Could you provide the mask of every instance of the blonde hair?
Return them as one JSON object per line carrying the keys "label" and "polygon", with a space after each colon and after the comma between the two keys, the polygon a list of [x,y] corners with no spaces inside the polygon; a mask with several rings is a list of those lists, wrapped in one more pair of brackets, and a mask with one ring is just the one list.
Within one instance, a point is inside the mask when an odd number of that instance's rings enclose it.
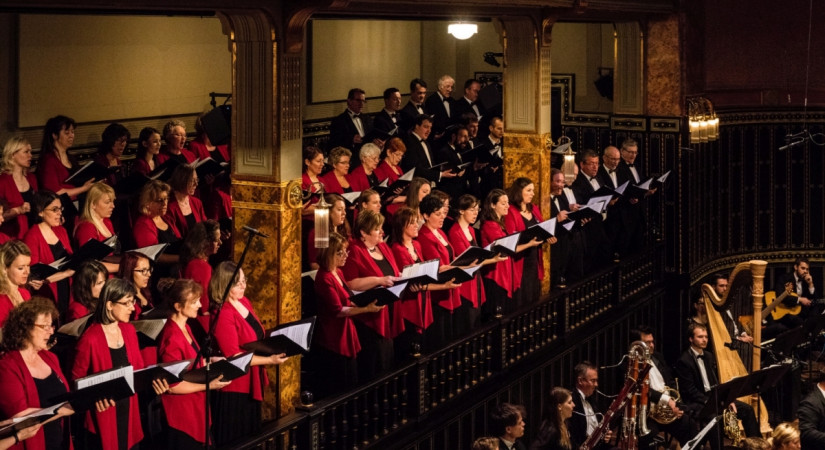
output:
{"label": "blonde hair", "polygon": [[11,173],[14,168],[12,161],[14,154],[23,149],[27,145],[31,146],[30,142],[25,138],[21,136],[12,136],[4,145],[2,157],[2,170],[5,172]]}
{"label": "blonde hair", "polygon": [[19,291],[9,278],[7,271],[18,256],[22,255],[31,257],[31,253],[29,247],[22,241],[14,239],[0,246],[0,294],[4,294],[8,296],[13,305],[16,306],[20,304],[24,301]]}
{"label": "blonde hair", "polygon": [[495,437],[482,437],[475,440],[472,445],[472,450],[499,450],[499,439]]}
{"label": "blonde hair", "polygon": [[148,205],[156,200],[161,193],[168,193],[172,190],[169,185],[159,180],[151,180],[145,184],[140,194],[138,207],[141,214],[146,215],[148,214]]}
{"label": "blonde hair", "polygon": [[800,440],[800,433],[798,429],[794,424],[787,422],[783,422],[775,427],[772,434],[771,441],[774,449],[778,449],[786,445]]}
{"label": "blonde hair", "polygon": [[[100,232],[104,235],[109,234],[110,232],[103,222],[102,218],[93,212],[92,207],[107,194],[114,203],[115,197],[115,192],[112,187],[101,181],[93,184],[89,190],[80,217],[84,220],[93,223],[98,230]],[[79,245],[83,245],[85,243],[78,243]]]}

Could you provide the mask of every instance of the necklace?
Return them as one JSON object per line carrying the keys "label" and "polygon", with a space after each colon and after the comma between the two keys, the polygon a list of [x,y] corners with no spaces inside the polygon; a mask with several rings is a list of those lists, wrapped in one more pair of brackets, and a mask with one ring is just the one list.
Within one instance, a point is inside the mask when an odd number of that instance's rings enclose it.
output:
{"label": "necklace", "polygon": [[375,253],[377,250],[377,245],[372,248],[367,247],[368,251],[371,253]]}

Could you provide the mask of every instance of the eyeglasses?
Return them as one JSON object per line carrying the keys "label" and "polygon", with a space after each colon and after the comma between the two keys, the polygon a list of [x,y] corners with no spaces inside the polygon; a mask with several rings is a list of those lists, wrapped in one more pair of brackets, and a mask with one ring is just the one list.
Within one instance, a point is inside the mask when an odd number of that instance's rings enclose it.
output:
{"label": "eyeglasses", "polygon": [[159,198],[154,200],[155,203],[162,204],[167,203],[169,202],[169,198],[167,197],[163,198]]}
{"label": "eyeglasses", "polygon": [[131,307],[135,305],[136,304],[136,300],[134,299],[132,299],[130,300],[116,302],[113,302],[113,303],[124,306],[129,307]]}
{"label": "eyeglasses", "polygon": [[45,331],[53,331],[56,327],[52,324],[35,324],[33,325]]}
{"label": "eyeglasses", "polygon": [[247,284],[247,280],[246,278],[242,278],[241,277],[235,285],[236,286],[244,286]]}
{"label": "eyeglasses", "polygon": [[347,256],[349,253],[347,249],[341,249],[336,252],[336,255],[339,256],[344,257],[342,256]]}
{"label": "eyeglasses", "polygon": [[199,181],[198,178],[194,178],[189,181],[189,185],[198,185]]}
{"label": "eyeglasses", "polygon": [[44,210],[50,212],[55,213],[60,213],[65,209],[61,206],[57,207],[47,208]]}
{"label": "eyeglasses", "polygon": [[151,267],[147,268],[141,269],[134,269],[134,272],[139,273],[145,276],[147,276],[149,275],[153,272],[153,268]]}

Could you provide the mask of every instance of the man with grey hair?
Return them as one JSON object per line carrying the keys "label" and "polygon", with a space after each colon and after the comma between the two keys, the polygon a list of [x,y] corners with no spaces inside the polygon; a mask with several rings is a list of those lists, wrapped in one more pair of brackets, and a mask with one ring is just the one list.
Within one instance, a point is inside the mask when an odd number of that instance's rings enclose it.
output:
{"label": "man with grey hair", "polygon": [[454,100],[452,94],[455,82],[451,76],[447,75],[443,75],[438,81],[437,86],[437,91],[428,98],[425,103],[425,108],[428,114],[433,115],[433,133],[435,141],[439,141],[442,137],[446,129],[452,122],[452,109]]}

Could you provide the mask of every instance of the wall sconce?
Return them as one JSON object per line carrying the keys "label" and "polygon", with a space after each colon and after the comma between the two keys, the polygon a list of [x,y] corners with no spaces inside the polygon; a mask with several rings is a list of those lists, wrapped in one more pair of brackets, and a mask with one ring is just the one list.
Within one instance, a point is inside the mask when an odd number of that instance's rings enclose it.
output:
{"label": "wall sconce", "polygon": [[320,200],[315,204],[314,215],[315,226],[314,224],[315,235],[314,242],[315,248],[328,248],[329,242],[329,210],[331,205],[325,201],[324,194],[324,187],[323,183],[317,182],[312,185],[318,184],[317,191],[313,192],[307,192],[304,197],[304,202],[308,201],[312,195],[320,195]]}
{"label": "wall sconce", "polygon": [[576,153],[572,150],[572,140],[566,136],[562,136],[559,140],[560,145],[551,151],[554,153],[563,155],[564,160],[560,170],[565,175],[565,185],[570,186],[575,179],[578,173],[578,169],[575,163],[575,157]]}
{"label": "wall sconce", "polygon": [[719,135],[719,120],[710,101],[703,97],[687,98],[688,106],[689,129],[690,135],[690,143],[704,143],[717,140]]}
{"label": "wall sconce", "polygon": [[468,39],[474,35],[478,33],[478,28],[477,24],[473,23],[468,23],[458,22],[456,23],[452,23],[448,25],[448,33],[460,40],[464,40]]}

